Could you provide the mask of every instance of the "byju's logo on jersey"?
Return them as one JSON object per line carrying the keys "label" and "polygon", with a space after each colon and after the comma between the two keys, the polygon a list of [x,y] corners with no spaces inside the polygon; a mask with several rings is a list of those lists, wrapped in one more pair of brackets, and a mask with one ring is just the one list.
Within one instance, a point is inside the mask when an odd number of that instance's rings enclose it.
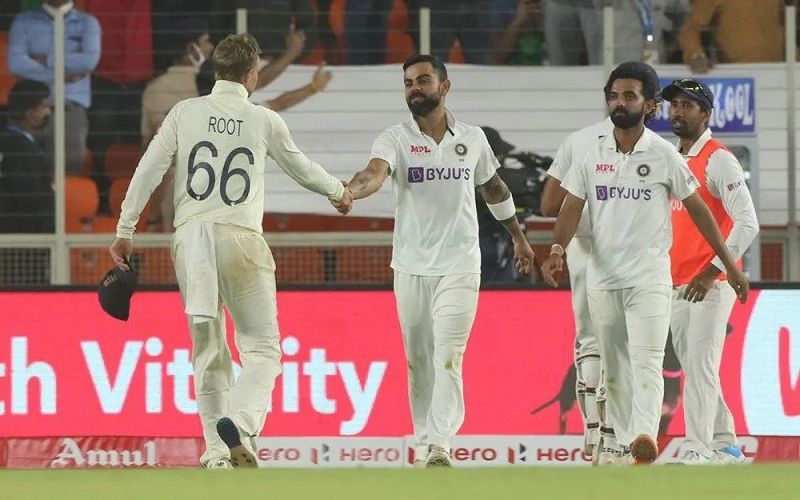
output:
{"label": "byju's logo on jersey", "polygon": [[408,183],[420,183],[426,181],[446,181],[469,180],[471,175],[470,169],[463,167],[408,167]]}
{"label": "byju's logo on jersey", "polygon": [[599,201],[604,201],[616,199],[627,200],[638,200],[649,201],[652,196],[651,190],[647,188],[641,188],[614,186],[596,185],[596,199]]}
{"label": "byju's logo on jersey", "polygon": [[424,167],[409,167],[408,172],[408,183],[416,183],[423,182],[424,178],[424,174],[425,170]]}
{"label": "byju's logo on jersey", "polygon": [[431,153],[431,149],[426,145],[419,146],[415,145],[411,145],[410,148],[410,153],[413,154],[429,154]]}

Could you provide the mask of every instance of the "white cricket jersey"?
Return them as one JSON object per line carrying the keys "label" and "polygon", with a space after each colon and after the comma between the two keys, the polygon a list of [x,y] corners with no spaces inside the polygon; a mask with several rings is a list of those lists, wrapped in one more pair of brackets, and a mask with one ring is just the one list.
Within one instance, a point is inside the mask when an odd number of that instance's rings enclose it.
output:
{"label": "white cricket jersey", "polygon": [[585,200],[588,207],[593,241],[593,250],[587,268],[587,287],[593,289],[621,289],[639,285],[672,284],[669,254],[672,238],[670,193],[678,200],[684,200],[698,188],[698,182],[690,171],[685,160],[671,144],[646,128],[632,152],[625,154],[617,151],[616,139],[612,133],[596,141],[569,170],[563,184],[564,188],[574,195]]}
{"label": "white cricket jersey", "polygon": [[264,107],[249,102],[247,90],[240,83],[218,80],[210,95],[183,100],[172,108],[139,163],[126,194],[117,228],[117,237],[131,238],[142,211],[152,193],[175,158],[175,184],[174,195],[176,228],[190,220],[227,224],[242,227],[261,232],[264,209],[264,173],[267,156],[273,158],[290,177],[308,189],[333,199],[340,199],[344,192],[341,182],[304,155],[294,144],[284,121],[278,114]]}
{"label": "white cricket jersey", "polygon": [[[724,149],[718,149],[709,157],[706,169],[706,186],[710,194],[714,197],[721,200],[724,207],[733,222],[733,226],[726,241],[726,245],[736,261],[741,258],[758,233],[759,229],[756,211],[747,185],[742,167],[733,153]],[[696,157],[711,138],[712,134],[711,128],[707,128],[690,149],[688,153],[684,158]],[[710,263],[719,269],[724,270],[724,265],[719,257],[715,256]]]}
{"label": "white cricket jersey", "polygon": [[[559,147],[547,174],[563,184],[566,175],[573,163],[580,160],[585,151],[600,138],[612,133],[614,126],[609,117],[602,121],[586,127],[570,134]],[[588,207],[585,207],[574,237],[591,237],[591,228],[588,213]]]}
{"label": "white cricket jersey", "polygon": [[439,144],[421,131],[413,117],[385,130],[374,141],[370,157],[385,160],[391,169],[395,207],[392,268],[403,273],[424,276],[439,276],[464,273],[480,273],[480,255],[475,197],[475,186],[484,184],[492,178],[499,165],[482,130],[478,127],[458,122],[447,112],[448,130]]}

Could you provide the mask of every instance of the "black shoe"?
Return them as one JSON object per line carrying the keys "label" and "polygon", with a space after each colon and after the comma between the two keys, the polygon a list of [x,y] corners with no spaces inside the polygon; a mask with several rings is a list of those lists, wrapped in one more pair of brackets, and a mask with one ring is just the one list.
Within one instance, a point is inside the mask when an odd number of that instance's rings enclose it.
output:
{"label": "black shoe", "polygon": [[257,461],[253,451],[243,444],[241,438],[239,430],[235,423],[230,418],[224,417],[217,421],[216,429],[218,434],[230,451],[230,462],[234,468],[257,468]]}

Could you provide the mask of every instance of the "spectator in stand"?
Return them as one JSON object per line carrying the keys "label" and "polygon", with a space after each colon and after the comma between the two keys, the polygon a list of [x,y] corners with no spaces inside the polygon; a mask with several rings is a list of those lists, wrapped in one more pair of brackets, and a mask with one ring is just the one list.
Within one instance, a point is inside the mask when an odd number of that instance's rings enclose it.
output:
{"label": "spectator in stand", "polygon": [[393,6],[393,0],[346,0],[345,21],[345,41],[349,64],[358,65],[371,65],[384,64],[386,60],[387,36],[389,21],[389,16]]}
{"label": "spectator in stand", "polygon": [[[215,0],[214,10],[230,12],[232,14],[217,18],[222,22],[214,28],[226,34],[235,32],[235,18],[232,11],[240,7],[248,10],[248,32],[256,38],[263,52],[262,57],[274,63],[289,45],[284,45],[288,28],[290,32],[296,31],[302,33],[304,37],[304,50],[299,56],[301,60],[309,51],[313,50],[319,40],[318,31],[318,17],[312,0]],[[267,85],[271,80],[263,81],[260,73],[259,86]],[[282,73],[282,68],[277,74]]]}
{"label": "spectator in stand", "polygon": [[8,105],[8,122],[0,134],[0,233],[52,233],[54,229],[54,193],[52,185],[53,170],[45,154],[43,146],[35,136],[47,123],[51,110],[48,98],[50,92],[46,84],[31,80],[20,80],[10,90]]}
{"label": "spectator in stand", "polygon": [[[41,8],[19,14],[13,21],[9,37],[8,60],[9,70],[19,78],[34,80],[48,84],[52,93],[54,85],[54,17],[58,11],[64,13],[65,49],[66,175],[80,175],[88,131],[87,109],[91,107],[91,75],[98,63],[100,56],[100,25],[95,17],[74,9],[72,2],[65,0],[45,0]],[[52,124],[48,125],[44,131],[45,148],[51,159],[54,143]]]}
{"label": "spectator in stand", "polygon": [[689,14],[679,36],[679,41],[685,61],[693,73],[707,73],[712,66],[713,58],[703,48],[701,40],[701,31],[710,30],[713,34],[713,40],[718,52],[716,59],[724,63],[775,62],[784,60],[784,51],[783,0],[758,0],[758,7],[753,0],[694,0]]}
{"label": "spectator in stand", "polygon": [[212,41],[222,37],[235,30],[235,13],[232,7],[224,6],[219,10],[215,7],[214,0],[152,0],[152,37],[154,50],[153,54],[155,73],[161,73],[173,64],[175,57],[180,55],[183,49],[178,49],[176,54],[174,48],[170,48],[175,32],[175,24],[187,17],[202,17],[207,19],[212,29],[224,19],[226,26],[218,33],[210,31]]}
{"label": "spectator in stand", "polygon": [[[178,54],[167,71],[147,84],[142,98],[141,133],[143,151],[149,145],[167,114],[178,102],[198,95],[195,80],[198,69],[212,54],[214,47],[209,38],[209,22],[203,17],[184,17],[173,24],[171,39],[164,39],[165,47],[173,54]],[[152,197],[152,207],[149,213],[148,230],[173,231],[172,223],[174,212],[172,196],[174,177],[174,169],[166,173],[162,182]]]}
{"label": "spectator in stand", "polygon": [[663,63],[667,62],[668,57],[665,45],[665,34],[672,33],[681,26],[683,20],[689,9],[688,0],[614,0],[614,59],[617,64],[627,61],[638,60],[651,64]]}
{"label": "spectator in stand", "polygon": [[140,129],[143,91],[146,84],[153,76],[152,34],[151,23],[151,0],[85,0],[86,10],[97,18],[101,26],[103,51],[92,82],[93,105],[89,114],[90,122],[89,145],[94,157],[94,176],[103,198],[102,206],[107,204],[108,181],[103,169],[106,149],[114,143],[137,143],[141,140]]}
{"label": "spectator in stand", "polygon": [[[291,64],[301,57],[307,41],[305,31],[296,28],[294,23],[289,23],[284,41],[285,51],[276,57],[273,50],[262,54],[262,60],[266,61],[266,65],[261,68],[258,74],[258,80],[256,88],[261,88],[269,84],[284,72],[288,67]],[[262,44],[262,50],[265,50]]]}
{"label": "spectator in stand", "polygon": [[197,96],[195,77],[199,68],[212,54],[214,47],[209,38],[209,22],[201,17],[185,17],[175,22],[170,40],[164,40],[165,46],[174,55],[172,64],[165,72],[148,83],[143,92],[141,114],[141,137],[144,148],[149,144],[166,116],[175,104],[185,99]]}
{"label": "spectator in stand", "polygon": [[601,3],[590,0],[544,0],[544,19],[545,41],[549,64],[554,66],[583,64],[598,65],[602,64],[603,39],[603,23],[601,9]]}
{"label": "spectator in stand", "polygon": [[346,64],[346,54],[343,48],[339,42],[338,36],[334,32],[331,23],[331,7],[334,0],[317,0],[318,26],[319,39],[324,52],[324,58],[329,64],[336,65]]}
{"label": "spectator in stand", "polygon": [[[663,40],[665,32],[671,31],[679,24],[686,9],[686,0],[613,0],[611,5],[614,10],[614,61],[618,64],[625,61],[643,61],[653,64],[668,60]],[[590,0],[545,0],[545,39],[549,65],[579,65],[587,63],[591,65],[603,65],[603,2]]]}
{"label": "spectator in stand", "polygon": [[494,25],[494,0],[420,0],[419,7],[431,7],[431,54],[443,61],[447,61],[455,39],[459,41],[466,62],[470,64],[492,64],[493,60],[491,46],[491,42]]}
{"label": "spectator in stand", "polygon": [[[296,105],[304,101],[313,95],[325,90],[332,77],[332,73],[325,69],[324,63],[319,65],[310,82],[304,86],[284,93],[273,99],[268,100],[262,103],[262,105],[274,111],[279,112]],[[209,60],[204,62],[196,76],[196,84],[198,95],[202,96],[210,94],[216,80],[213,67],[213,61]]]}
{"label": "spectator in stand", "polygon": [[496,23],[495,28],[497,35],[494,44],[494,63],[504,65],[541,65],[543,61],[543,51],[544,37],[542,31],[542,25],[541,6],[539,0],[496,0]]}

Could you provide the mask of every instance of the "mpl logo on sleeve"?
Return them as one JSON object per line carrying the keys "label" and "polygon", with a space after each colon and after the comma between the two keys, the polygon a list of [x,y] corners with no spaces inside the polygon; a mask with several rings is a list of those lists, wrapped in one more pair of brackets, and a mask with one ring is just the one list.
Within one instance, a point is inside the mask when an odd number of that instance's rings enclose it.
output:
{"label": "mpl logo on sleeve", "polygon": [[413,154],[429,154],[431,153],[431,149],[426,145],[419,146],[417,145],[411,145],[410,148],[410,153]]}

